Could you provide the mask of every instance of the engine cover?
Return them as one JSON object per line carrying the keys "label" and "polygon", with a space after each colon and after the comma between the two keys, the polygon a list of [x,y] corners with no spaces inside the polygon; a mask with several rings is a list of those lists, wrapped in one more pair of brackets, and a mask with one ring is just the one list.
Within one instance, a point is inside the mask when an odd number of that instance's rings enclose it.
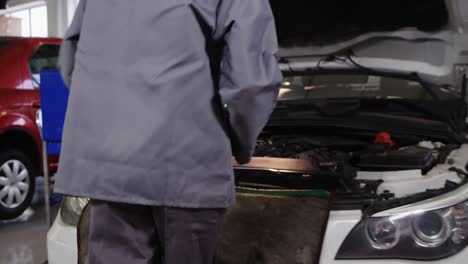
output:
{"label": "engine cover", "polygon": [[395,150],[390,150],[378,153],[371,151],[360,155],[358,164],[357,165],[360,169],[374,171],[381,171],[404,170],[419,169],[426,173],[431,170],[436,163],[436,159],[431,149],[416,146],[411,146]]}

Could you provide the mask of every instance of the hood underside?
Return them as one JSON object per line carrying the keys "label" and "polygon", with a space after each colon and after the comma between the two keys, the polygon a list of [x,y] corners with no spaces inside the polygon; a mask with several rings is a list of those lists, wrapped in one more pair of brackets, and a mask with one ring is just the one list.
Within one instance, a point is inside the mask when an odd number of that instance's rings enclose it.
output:
{"label": "hood underside", "polygon": [[[453,84],[455,81],[454,66],[468,64],[468,38],[464,28],[468,23],[468,0],[389,0],[383,1],[361,0],[352,1],[346,0],[314,0],[289,2],[282,0],[270,0],[273,12],[275,16],[280,44],[280,56],[290,62],[289,67],[310,68],[325,56],[338,55],[352,52],[360,64],[378,70],[396,72],[417,72],[430,81],[436,83]],[[325,63],[319,65],[324,68],[354,68],[348,63]]]}

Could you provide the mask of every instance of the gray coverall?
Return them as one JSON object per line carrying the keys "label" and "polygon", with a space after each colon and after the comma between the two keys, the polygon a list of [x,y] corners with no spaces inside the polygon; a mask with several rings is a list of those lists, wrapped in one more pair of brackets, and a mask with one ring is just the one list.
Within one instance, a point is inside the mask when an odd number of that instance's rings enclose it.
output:
{"label": "gray coverall", "polygon": [[[196,232],[192,230],[192,236],[203,245],[203,230],[211,230],[223,218],[212,212],[207,219],[200,216],[204,212],[227,208],[235,202],[232,156],[240,163],[248,163],[253,152],[256,139],[266,123],[274,107],[282,78],[276,54],[278,49],[274,20],[268,0],[81,0],[73,21],[64,39],[60,56],[61,72],[71,90],[65,125],[59,172],[56,180],[55,191],[63,194],[96,199],[94,214],[109,214],[121,204],[139,206],[142,215],[154,216],[155,225],[185,212],[169,212],[178,209],[201,214],[191,219],[195,222],[203,218],[207,225]],[[204,263],[191,258],[190,262],[170,262],[175,252],[170,252],[171,237],[177,237],[178,221],[174,220],[174,225],[166,224],[163,228],[175,228],[171,231],[166,230],[163,244],[167,263]],[[123,237],[107,240],[101,237],[97,243],[106,250],[109,240],[117,243]],[[124,213],[114,217],[98,217],[107,221],[118,218],[120,223],[125,223]],[[97,221],[91,221],[92,231],[100,228]],[[136,228],[131,223],[117,228]],[[199,249],[207,254],[212,251]]]}

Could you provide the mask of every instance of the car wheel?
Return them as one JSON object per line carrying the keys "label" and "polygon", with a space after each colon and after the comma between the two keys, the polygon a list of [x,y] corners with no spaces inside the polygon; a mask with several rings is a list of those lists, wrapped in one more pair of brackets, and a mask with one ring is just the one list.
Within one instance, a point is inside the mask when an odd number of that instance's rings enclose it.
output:
{"label": "car wheel", "polygon": [[25,154],[22,151],[14,149],[9,149],[0,152],[0,219],[4,220],[13,219],[19,216],[29,207],[33,197],[35,189],[35,175],[31,159]]}

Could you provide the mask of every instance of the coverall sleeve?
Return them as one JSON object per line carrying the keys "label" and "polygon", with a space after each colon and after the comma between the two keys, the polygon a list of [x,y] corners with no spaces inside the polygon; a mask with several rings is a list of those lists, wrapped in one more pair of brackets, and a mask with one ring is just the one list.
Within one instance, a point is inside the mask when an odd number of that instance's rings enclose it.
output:
{"label": "coverall sleeve", "polygon": [[278,63],[278,44],[275,23],[270,4],[268,0],[221,0],[218,11],[218,26],[216,30],[220,35],[220,29],[225,43],[221,65],[220,90],[221,99],[228,116],[233,153],[238,163],[243,164],[250,162],[255,147],[257,138],[266,124],[275,106],[280,85],[283,78]]}
{"label": "coverall sleeve", "polygon": [[67,86],[70,87],[73,72],[75,63],[75,58],[83,20],[84,12],[87,0],[80,0],[73,19],[72,23],[64,36],[62,44],[60,49],[59,60],[60,69],[62,77]]}

